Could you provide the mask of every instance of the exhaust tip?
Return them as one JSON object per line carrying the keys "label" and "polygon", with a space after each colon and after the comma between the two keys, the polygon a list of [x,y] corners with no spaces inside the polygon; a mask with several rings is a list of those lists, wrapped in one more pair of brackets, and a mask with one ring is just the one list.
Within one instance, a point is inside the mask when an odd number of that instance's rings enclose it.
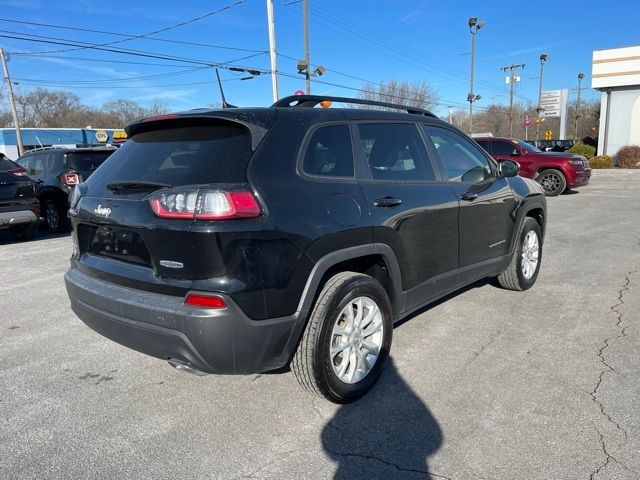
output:
{"label": "exhaust tip", "polygon": [[209,374],[197,369],[191,365],[185,362],[175,359],[171,358],[167,360],[167,361],[171,366],[178,370],[198,376],[204,376]]}

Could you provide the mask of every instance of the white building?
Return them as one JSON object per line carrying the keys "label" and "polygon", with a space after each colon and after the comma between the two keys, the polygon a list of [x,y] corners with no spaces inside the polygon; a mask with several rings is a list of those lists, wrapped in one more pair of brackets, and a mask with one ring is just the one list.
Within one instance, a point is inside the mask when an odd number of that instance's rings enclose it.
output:
{"label": "white building", "polygon": [[640,46],[593,51],[592,74],[592,87],[602,92],[599,132],[598,155],[604,154],[613,156],[622,147],[628,145],[640,145]]}

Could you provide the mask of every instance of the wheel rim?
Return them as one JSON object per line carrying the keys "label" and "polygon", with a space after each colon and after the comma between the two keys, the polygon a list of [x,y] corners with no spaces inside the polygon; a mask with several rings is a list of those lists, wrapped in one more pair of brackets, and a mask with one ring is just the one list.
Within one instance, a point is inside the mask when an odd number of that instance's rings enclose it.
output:
{"label": "wheel rim", "polygon": [[541,183],[545,191],[553,193],[557,191],[560,188],[562,181],[559,174],[551,172],[544,175],[541,179]]}
{"label": "wheel rim", "polygon": [[53,203],[49,203],[46,208],[46,217],[47,223],[50,229],[53,230],[57,229],[59,222],[59,216],[58,211],[56,207]]}
{"label": "wheel rim", "polygon": [[330,360],[335,374],[343,383],[354,384],[363,379],[373,368],[378,358],[382,344],[384,331],[382,313],[375,301],[367,297],[358,297],[348,303],[336,318],[333,329],[329,349]]}
{"label": "wheel rim", "polygon": [[526,235],[523,242],[521,267],[524,278],[528,280],[531,279],[535,272],[539,261],[539,242],[537,233],[531,229]]}

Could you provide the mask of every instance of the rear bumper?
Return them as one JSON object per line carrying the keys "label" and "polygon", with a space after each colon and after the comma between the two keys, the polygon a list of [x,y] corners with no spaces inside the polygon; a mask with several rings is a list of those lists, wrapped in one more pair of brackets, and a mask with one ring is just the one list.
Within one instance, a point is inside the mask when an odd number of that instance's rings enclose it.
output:
{"label": "rear bumper", "polygon": [[64,276],[73,312],[88,326],[105,337],[130,348],[161,359],[173,359],[206,373],[233,374],[256,373],[276,369],[288,364],[297,342],[298,316],[258,321],[249,319],[229,297],[223,295],[228,306],[225,310],[202,309],[185,306],[181,297],[146,292],[109,283],[86,274],[73,267]]}
{"label": "rear bumper", "polygon": [[0,227],[7,227],[13,225],[36,222],[38,219],[35,213],[31,210],[24,209],[26,210],[21,210],[6,212],[0,212]]}

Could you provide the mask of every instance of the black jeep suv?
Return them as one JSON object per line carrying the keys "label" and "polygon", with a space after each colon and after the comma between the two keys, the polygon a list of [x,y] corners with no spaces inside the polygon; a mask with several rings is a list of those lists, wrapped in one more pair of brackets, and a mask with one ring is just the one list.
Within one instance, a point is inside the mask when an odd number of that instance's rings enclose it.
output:
{"label": "black jeep suv", "polygon": [[60,232],[68,229],[67,213],[69,205],[69,196],[74,186],[86,179],[110,155],[115,151],[115,147],[91,147],[81,148],[59,147],[48,147],[29,151],[18,159],[17,163],[27,171],[30,178],[36,182],[37,195],[40,201],[41,210],[50,231],[55,232]]}
{"label": "black jeep suv", "polygon": [[9,229],[18,240],[31,240],[37,232],[40,213],[40,208],[35,191],[35,183],[27,177],[27,171],[0,153],[0,229]]}
{"label": "black jeep suv", "polygon": [[[71,267],[64,276],[73,311],[92,329],[126,346],[169,361],[174,367],[194,373],[245,374],[273,370],[290,365],[302,386],[335,402],[348,402],[367,392],[379,376],[390,351],[394,322],[438,298],[478,279],[495,276],[506,289],[523,290],[534,285],[540,266],[547,205],[542,188],[534,181],[516,176],[518,165],[508,159],[498,164],[466,135],[427,111],[383,103],[341,98],[302,96],[282,98],[270,108],[204,109],[150,118],[126,126],[129,140],[74,191],[69,214],[74,228]],[[406,110],[402,113],[369,109],[312,108],[325,100]]]}

